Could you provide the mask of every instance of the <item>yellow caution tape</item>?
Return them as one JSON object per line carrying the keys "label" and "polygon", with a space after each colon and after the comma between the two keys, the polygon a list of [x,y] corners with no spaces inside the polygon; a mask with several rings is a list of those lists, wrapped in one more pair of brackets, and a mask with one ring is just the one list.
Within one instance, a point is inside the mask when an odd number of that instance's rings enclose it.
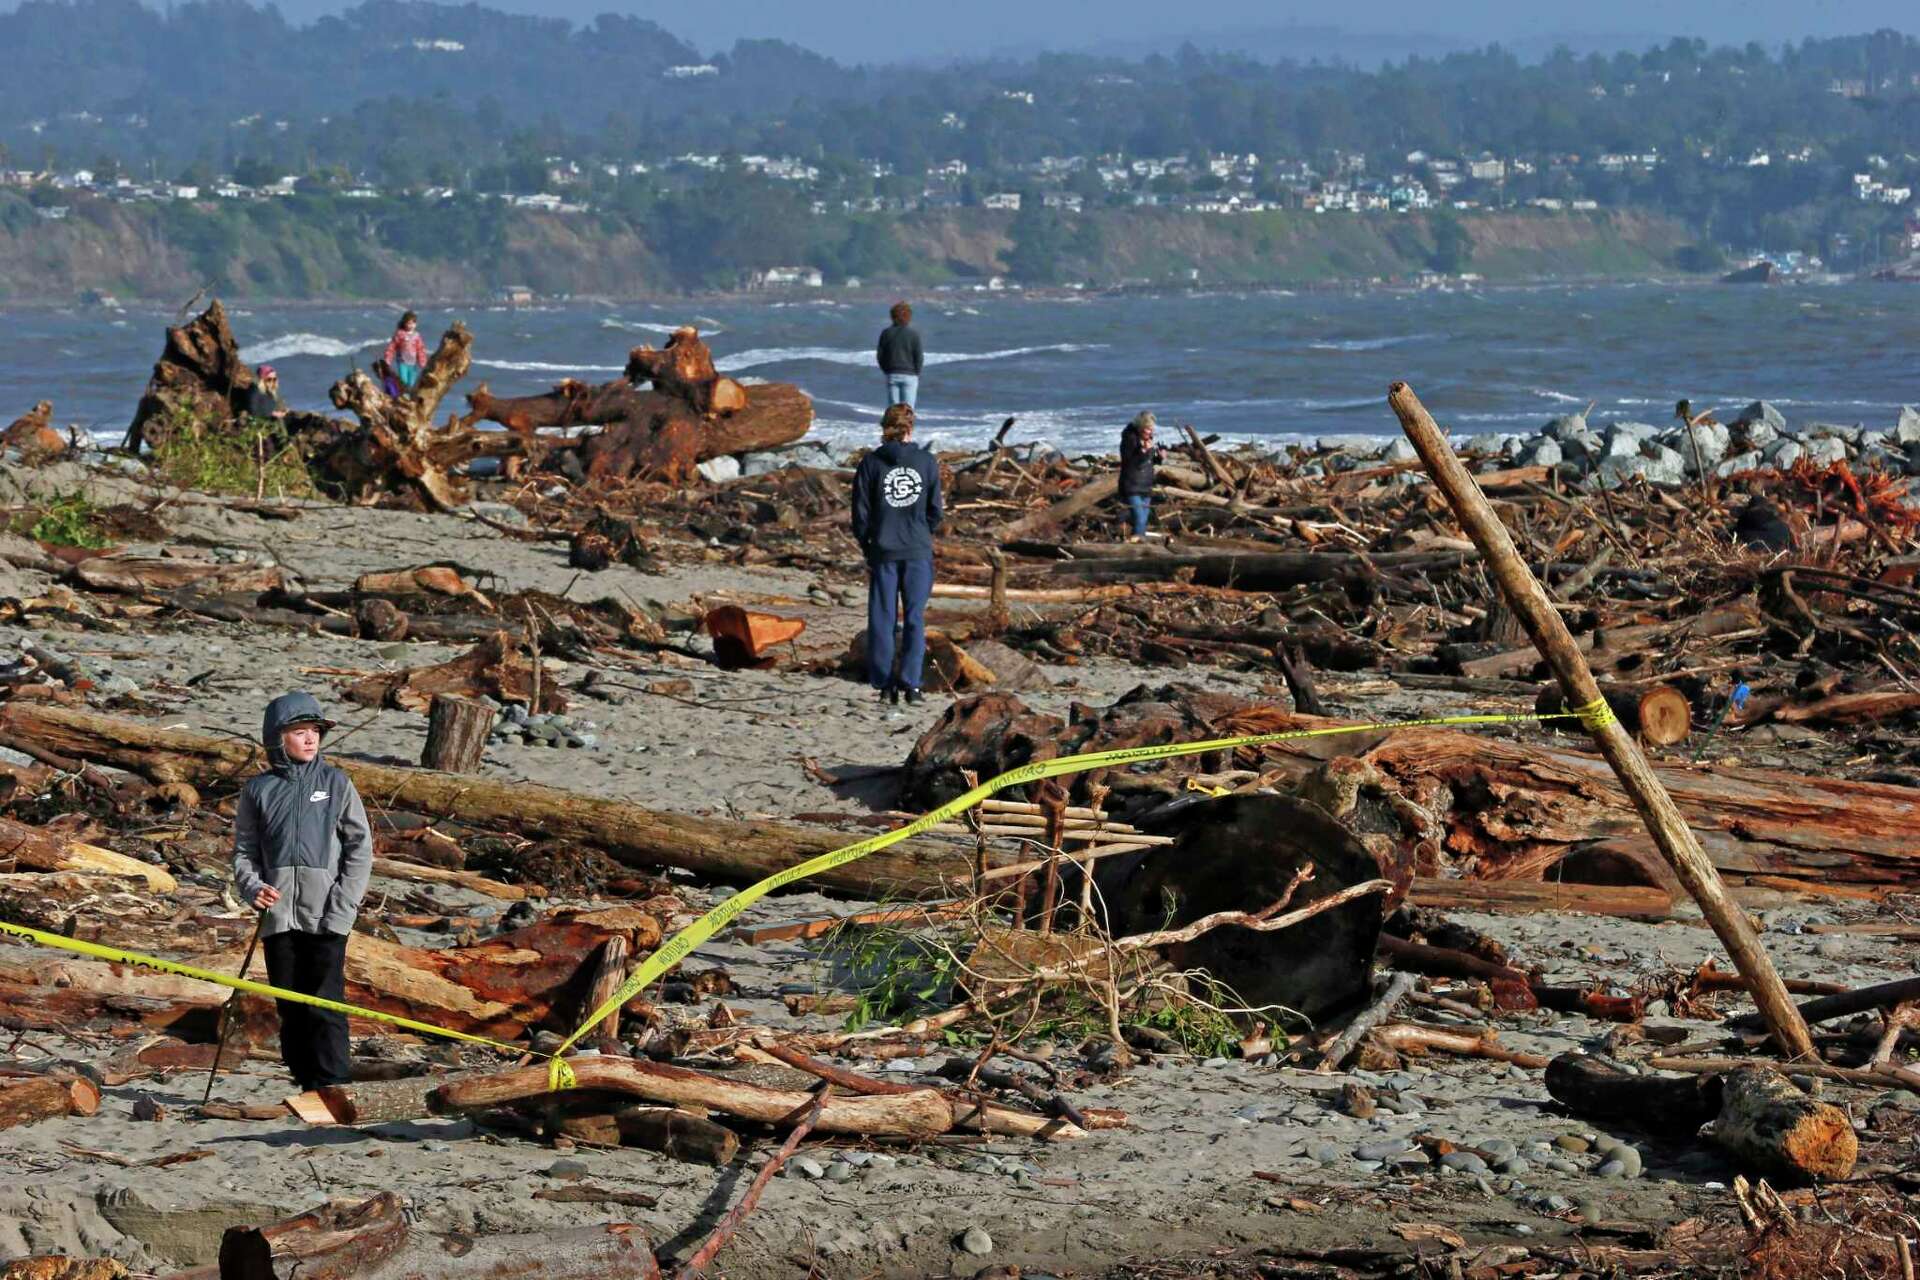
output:
{"label": "yellow caution tape", "polygon": [[[575,1087],[575,1074],[562,1056],[596,1027],[768,893],[913,838],[957,816],[1003,789],[1079,772],[1320,737],[1419,727],[1459,727],[1575,719],[1594,731],[1616,721],[1603,698],[1567,712],[1543,714],[1480,714],[1342,725],[1093,752],[1030,763],[990,779],[902,827],[820,855],[773,874],[739,891],[676,934],[633,970],[619,989],[586,1017],[586,1021],[549,1055],[549,1086],[553,1091]],[[145,954],[70,938],[21,925],[0,922],[0,934],[88,957],[173,974],[248,993],[381,1022],[428,1035],[489,1047],[511,1056],[526,1056],[527,1048],[477,1034],[215,972]]]}
{"label": "yellow caution tape", "polygon": [[1591,730],[1604,726],[1615,718],[1603,698],[1570,711],[1544,714],[1483,714],[1343,725],[1086,753],[1031,763],[995,776],[902,827],[817,856],[773,874],[739,891],[676,934],[633,970],[627,979],[555,1052],[550,1068],[550,1088],[561,1089],[561,1056],[602,1021],[674,967],[763,896],[779,888],[860,859],[921,834],[957,816],[1003,789],[1078,772],[1319,737],[1418,727],[1456,727],[1576,719]]}
{"label": "yellow caution tape", "polygon": [[418,1032],[494,1048],[515,1056],[523,1056],[527,1049],[481,1035],[447,1028],[402,1016],[278,987],[132,951],[76,939],[12,923],[0,922],[0,934],[12,935],[53,948],[114,963],[129,964],[157,972],[177,975],[240,991],[386,1023]]}

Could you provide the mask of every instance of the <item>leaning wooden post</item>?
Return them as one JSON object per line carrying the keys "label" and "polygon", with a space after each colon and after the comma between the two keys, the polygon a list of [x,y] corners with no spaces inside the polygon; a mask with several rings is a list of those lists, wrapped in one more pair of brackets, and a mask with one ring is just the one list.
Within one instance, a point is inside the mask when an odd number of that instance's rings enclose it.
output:
{"label": "leaning wooden post", "polygon": [[[1663,854],[1736,964],[1776,1042],[1791,1058],[1816,1059],[1809,1031],[1747,919],[1733,901],[1690,828],[1630,734],[1609,712],[1584,723]],[[1428,471],[1493,573],[1507,601],[1556,675],[1570,709],[1605,704],[1595,678],[1551,601],[1515,549],[1506,529],[1429,414],[1406,383],[1394,382],[1387,399]]]}

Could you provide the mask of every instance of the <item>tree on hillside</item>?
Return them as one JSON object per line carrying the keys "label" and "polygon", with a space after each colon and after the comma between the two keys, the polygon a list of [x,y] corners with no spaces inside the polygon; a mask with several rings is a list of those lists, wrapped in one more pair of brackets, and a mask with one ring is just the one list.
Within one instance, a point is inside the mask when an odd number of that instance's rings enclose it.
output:
{"label": "tree on hillside", "polygon": [[1429,223],[1435,245],[1428,261],[1432,269],[1443,274],[1454,275],[1461,273],[1470,262],[1473,250],[1471,235],[1457,216],[1450,211],[1443,211],[1434,214]]}
{"label": "tree on hillside", "polygon": [[712,174],[698,185],[661,201],[649,237],[684,283],[711,286],[734,286],[743,273],[783,265],[799,265],[808,245],[809,211],[805,201],[787,185],[734,166]]}
{"label": "tree on hillside", "polygon": [[1006,256],[1008,271],[1023,283],[1039,284],[1057,283],[1062,277],[1064,256],[1069,244],[1068,232],[1057,210],[1046,208],[1037,194],[1027,192],[1010,230],[1012,245]]}

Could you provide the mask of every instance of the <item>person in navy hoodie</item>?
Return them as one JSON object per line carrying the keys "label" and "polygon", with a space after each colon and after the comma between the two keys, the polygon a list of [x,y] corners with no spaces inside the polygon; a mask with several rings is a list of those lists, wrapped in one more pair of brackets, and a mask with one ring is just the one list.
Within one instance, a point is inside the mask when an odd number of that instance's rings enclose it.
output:
{"label": "person in navy hoodie", "polygon": [[[852,530],[866,557],[869,573],[867,660],[869,681],[879,699],[889,703],[922,703],[921,685],[925,654],[925,609],[933,584],[933,538],[943,519],[939,464],[930,451],[912,442],[915,414],[911,404],[894,404],[882,418],[882,445],[864,458],[855,474],[852,498]],[[896,624],[901,632],[896,646]]]}

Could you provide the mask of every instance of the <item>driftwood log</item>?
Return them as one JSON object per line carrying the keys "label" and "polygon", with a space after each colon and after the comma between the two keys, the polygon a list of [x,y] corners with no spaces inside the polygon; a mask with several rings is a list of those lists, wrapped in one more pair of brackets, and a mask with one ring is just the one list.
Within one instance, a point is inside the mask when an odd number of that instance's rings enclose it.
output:
{"label": "driftwood log", "polygon": [[541,395],[499,398],[484,383],[467,397],[470,411],[463,422],[496,421],[529,442],[541,430],[597,425],[603,430],[574,441],[547,441],[548,447],[572,449],[585,479],[600,483],[637,479],[692,484],[697,464],[715,457],[769,449],[801,439],[812,426],[812,399],[791,384],[771,383],[747,388],[715,372],[710,351],[689,326],[677,332],[663,351],[644,346],[631,351],[625,377],[597,386],[567,379]]}
{"label": "driftwood log", "polygon": [[1681,1078],[1628,1074],[1582,1054],[1562,1054],[1548,1065],[1544,1080],[1552,1097],[1578,1116],[1628,1125],[1683,1142],[1710,1122],[1712,1139],[1746,1171],[1789,1182],[1840,1179],[1851,1174],[1858,1155],[1858,1140],[1845,1111],[1807,1095],[1773,1067],[1748,1064],[1717,1073]]}
{"label": "driftwood log", "polygon": [[[700,1107],[764,1124],[780,1124],[812,1104],[812,1095],[801,1091],[774,1089],[666,1064],[600,1057],[571,1060],[579,1088],[625,1094],[673,1106]],[[950,1131],[955,1125],[954,1105],[936,1089],[919,1089],[907,1094],[870,1097],[830,1097],[823,1108],[818,1126],[820,1132],[926,1138]],[[471,1077],[441,1086],[428,1100],[437,1115],[480,1110],[543,1096],[549,1092],[547,1067],[543,1065]]]}
{"label": "driftwood log", "polygon": [[[1696,903],[1736,965],[1783,1049],[1796,1056],[1814,1057],[1811,1039],[1751,922],[1736,905],[1697,836],[1633,738],[1612,716],[1585,726],[1665,863]],[[1512,538],[1454,452],[1447,439],[1408,385],[1399,381],[1389,389],[1389,403],[1439,491],[1443,493],[1461,525],[1480,552],[1506,601],[1520,619],[1572,706],[1604,705],[1594,676],[1553,604],[1515,548]]]}
{"label": "driftwood log", "polygon": [[724,1126],[675,1107],[637,1106],[569,1113],[559,1118],[558,1133],[576,1140],[648,1150],[685,1162],[722,1166],[732,1163],[740,1147],[738,1136]]}
{"label": "driftwood log", "polygon": [[50,1076],[29,1079],[9,1080],[0,1079],[0,1131],[42,1120],[72,1115],[91,1116],[97,1113],[101,1097],[99,1087],[83,1077]]}
{"label": "driftwood log", "polygon": [[[380,794],[387,807],[428,815],[455,815],[477,826],[499,826],[540,838],[569,839],[592,845],[633,866],[676,866],[724,883],[748,882],[852,841],[833,831],[682,815],[597,796],[476,776],[451,775],[332,756],[365,794]],[[161,781],[238,784],[266,766],[258,746],[212,735],[160,728],[145,722],[13,701],[0,706],[0,742],[20,749],[116,765]],[[971,873],[968,852],[926,841],[908,841],[815,877],[810,884],[880,898],[941,892],[950,880],[963,883]]]}
{"label": "driftwood log", "polygon": [[[1602,683],[1601,692],[1619,720],[1644,746],[1656,748],[1674,745],[1684,740],[1691,730],[1692,708],[1686,693],[1670,685],[1660,684],[1633,685]],[[1568,710],[1564,696],[1558,685],[1548,685],[1536,696],[1535,709],[1539,715],[1564,716]],[[1579,732],[1578,723],[1569,719],[1552,722],[1561,732]]]}

